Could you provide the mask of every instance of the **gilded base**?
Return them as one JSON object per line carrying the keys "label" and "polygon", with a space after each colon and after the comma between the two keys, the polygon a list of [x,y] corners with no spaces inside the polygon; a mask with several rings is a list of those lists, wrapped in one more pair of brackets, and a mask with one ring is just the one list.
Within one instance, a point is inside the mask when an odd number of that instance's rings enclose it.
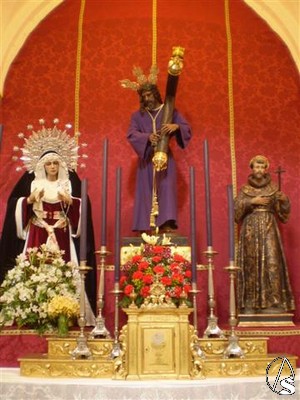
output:
{"label": "gilded base", "polygon": [[68,362],[65,358],[59,359],[50,359],[45,355],[32,355],[21,359],[20,360],[20,376],[48,378],[66,378],[70,377],[87,378],[111,378],[113,374],[113,362],[108,360],[96,360],[92,359],[88,360],[73,360],[69,359]]}
{"label": "gilded base", "polygon": [[[188,308],[178,309],[173,309],[169,312],[165,309],[157,309],[150,312],[142,309],[127,309],[128,319],[128,324],[123,327],[119,337],[121,351],[119,356],[112,359],[111,355],[114,343],[112,339],[88,339],[88,346],[92,353],[92,360],[72,360],[71,355],[77,345],[77,338],[71,336],[66,338],[48,337],[48,353],[29,355],[20,359],[20,372],[22,376],[48,378],[72,378],[88,378],[130,380],[183,379],[196,379],[234,377],[247,377],[266,376],[266,370],[269,364],[277,357],[283,357],[282,354],[267,354],[267,337],[239,337],[239,344],[244,354],[244,358],[224,358],[224,354],[229,343],[228,338],[197,338],[194,327],[189,325],[188,317],[192,310]],[[297,356],[292,355],[286,355],[295,372]],[[272,364],[268,374],[276,376],[279,368]]]}
{"label": "gilded base", "polygon": [[162,379],[190,379],[191,369],[190,337],[188,316],[192,312],[191,308],[159,308],[149,309],[144,308],[138,309],[123,309],[128,317],[126,332],[124,336],[127,352],[125,355],[125,369],[128,371],[126,379],[156,379],[159,377]]}
{"label": "gilded base", "polygon": [[[209,358],[205,360],[203,373],[206,378],[244,377],[266,376],[266,370],[268,366],[279,355],[273,354],[270,354],[261,356],[229,359]],[[297,356],[287,355],[287,357],[295,372],[296,370],[296,364]],[[272,366],[269,371],[269,375],[274,376],[278,375],[278,369],[275,365],[273,369]],[[282,371],[282,375],[286,376],[290,376],[290,370],[288,369]]]}
{"label": "gilded base", "polygon": [[[67,338],[48,338],[48,359],[57,359],[64,358],[71,359],[72,353],[75,349],[77,345],[77,339],[69,337]],[[91,350],[93,359],[97,359],[106,360],[108,359],[112,350],[113,344],[113,339],[89,339],[87,342],[89,349]]]}

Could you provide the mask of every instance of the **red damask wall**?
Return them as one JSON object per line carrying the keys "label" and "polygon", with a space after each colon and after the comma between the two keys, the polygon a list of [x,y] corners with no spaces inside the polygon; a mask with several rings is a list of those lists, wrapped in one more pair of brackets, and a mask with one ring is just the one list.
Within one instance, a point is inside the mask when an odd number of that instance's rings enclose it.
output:
{"label": "red damask wall", "polygon": [[[220,324],[226,324],[228,319],[229,276],[222,268],[228,264],[228,230],[226,185],[231,183],[231,166],[229,132],[229,108],[226,29],[223,0],[182,1],[158,0],[158,35],[157,58],[160,71],[159,86],[164,94],[167,74],[167,65],[173,45],[185,46],[184,70],[180,78],[175,105],[189,121],[193,130],[193,140],[186,150],[174,149],[179,178],[179,233],[189,237],[189,166],[194,166],[196,175],[197,241],[198,263],[206,263],[202,253],[206,248],[203,161],[203,139],[209,139],[212,195],[213,248],[219,253],[215,258],[215,290]],[[114,252],[114,208],[116,167],[122,166],[122,236],[130,236],[134,193],[136,157],[125,138],[130,115],[138,106],[137,94],[119,87],[119,79],[132,78],[132,65],[139,65],[147,72],[152,62],[152,1],[87,0],[84,18],[81,69],[80,104],[80,123],[81,141],[89,143],[87,169],[79,172],[80,176],[88,178],[89,192],[92,203],[97,248],[100,244],[102,143],[105,137],[109,138],[108,239],[108,250]],[[300,221],[299,156],[300,152],[299,77],[297,69],[286,46],[267,24],[240,0],[231,0],[230,5],[230,19],[232,40],[233,68],[235,146],[238,188],[244,183],[249,172],[248,163],[255,154],[263,154],[271,160],[271,173],[280,165],[286,170],[281,188],[291,197],[292,213],[289,223],[281,228],[293,288],[297,305],[294,321],[300,320],[300,290],[299,253]],[[55,116],[65,123],[74,121],[74,98],[77,40],[77,28],[80,0],[66,0],[43,21],[30,36],[15,60],[6,79],[4,97],[2,101],[2,122],[4,126],[0,157],[1,178],[0,183],[0,230],[3,223],[7,197],[19,176],[11,159],[13,145],[19,144],[16,134],[24,129],[28,123],[37,124],[39,118],[44,118],[50,123]],[[207,272],[198,272],[198,283],[201,290],[198,298],[199,330],[205,329],[207,306]],[[107,294],[106,305],[107,317],[113,310],[113,295]],[[112,272],[107,272],[107,293],[112,289]],[[112,318],[108,318],[109,328],[113,323]]]}

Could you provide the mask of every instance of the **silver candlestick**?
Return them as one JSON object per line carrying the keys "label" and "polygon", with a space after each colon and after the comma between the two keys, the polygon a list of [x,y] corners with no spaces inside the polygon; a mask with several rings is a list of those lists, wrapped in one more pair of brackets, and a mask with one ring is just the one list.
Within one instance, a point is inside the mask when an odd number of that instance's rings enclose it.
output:
{"label": "silver candlestick", "polygon": [[92,354],[88,347],[87,343],[87,339],[84,333],[84,328],[86,324],[85,311],[85,277],[89,270],[93,269],[87,265],[85,260],[80,262],[79,268],[80,276],[80,316],[78,322],[80,329],[80,334],[77,340],[77,347],[72,351],[71,355],[73,359],[88,359],[92,358]]}
{"label": "silver candlestick", "polygon": [[216,301],[215,303],[214,289],[213,272],[214,266],[213,262],[214,256],[218,254],[217,252],[213,250],[212,246],[208,246],[206,251],[204,253],[208,261],[208,305],[209,309],[208,324],[203,336],[205,338],[215,337],[224,338],[224,335],[222,331],[218,326],[218,319],[215,314],[215,307]]}
{"label": "silver candlestick", "polygon": [[102,314],[104,306],[105,282],[105,273],[106,257],[111,253],[106,250],[106,246],[101,246],[100,250],[95,252],[100,255],[100,265],[97,267],[100,272],[99,282],[98,295],[98,315],[96,319],[96,325],[90,334],[90,337],[95,338],[103,337],[106,338],[110,338],[111,336],[108,330],[105,325],[105,319]]}
{"label": "silver candlestick", "polygon": [[[193,318],[194,332],[197,337],[198,337],[198,331],[197,312],[197,306],[196,295],[201,291],[197,290],[196,282],[192,282],[192,290],[189,292],[192,294],[193,306]],[[192,349],[197,355],[197,356],[201,358],[205,358],[205,354],[202,350],[198,342],[194,342],[192,346],[193,346]]]}
{"label": "silver candlestick", "polygon": [[239,340],[235,332],[235,328],[237,325],[236,308],[235,285],[236,273],[240,268],[234,265],[234,261],[230,261],[230,265],[224,268],[229,272],[230,276],[230,302],[229,306],[230,310],[229,324],[231,328],[231,333],[229,337],[229,343],[223,354],[224,358],[244,358],[244,353],[239,344]]}
{"label": "silver candlestick", "polygon": [[120,356],[121,354],[121,348],[119,340],[119,296],[122,292],[119,287],[119,282],[115,282],[114,286],[114,290],[112,292],[115,296],[115,317],[114,336],[114,340],[113,347],[111,353],[111,358],[113,359]]}

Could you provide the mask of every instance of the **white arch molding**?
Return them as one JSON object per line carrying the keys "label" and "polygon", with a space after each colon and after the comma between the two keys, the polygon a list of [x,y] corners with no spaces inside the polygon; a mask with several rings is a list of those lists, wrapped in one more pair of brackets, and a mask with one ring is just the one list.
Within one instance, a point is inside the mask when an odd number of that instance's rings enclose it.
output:
{"label": "white arch molding", "polygon": [[[33,0],[0,0],[1,11],[0,16],[2,29],[0,29],[0,44],[2,48],[0,56],[0,94],[3,95],[4,83],[10,66],[16,56],[27,38],[40,22],[56,7],[64,1],[62,0],[32,1]],[[242,0],[266,21],[269,25],[282,39],[286,44],[297,66],[300,71],[300,30],[299,26],[300,18],[300,0]]]}
{"label": "white arch molding", "polygon": [[0,22],[1,26],[0,33],[0,48],[2,47],[0,55],[0,94],[3,96],[4,83],[10,66],[21,48],[30,34],[45,17],[56,7],[64,1],[62,0],[32,1],[31,0],[0,0]]}
{"label": "white arch molding", "polygon": [[266,21],[271,28],[278,34],[288,47],[299,71],[300,69],[300,0],[242,0],[248,5],[262,18]]}

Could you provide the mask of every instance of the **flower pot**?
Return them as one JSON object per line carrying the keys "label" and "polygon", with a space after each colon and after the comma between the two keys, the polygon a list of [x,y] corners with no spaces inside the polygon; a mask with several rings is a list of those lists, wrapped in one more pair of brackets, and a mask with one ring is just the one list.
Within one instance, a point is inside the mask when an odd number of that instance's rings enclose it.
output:
{"label": "flower pot", "polygon": [[58,316],[58,326],[57,324],[58,331],[58,335],[61,337],[67,336],[69,332],[69,319],[66,315],[62,314]]}

